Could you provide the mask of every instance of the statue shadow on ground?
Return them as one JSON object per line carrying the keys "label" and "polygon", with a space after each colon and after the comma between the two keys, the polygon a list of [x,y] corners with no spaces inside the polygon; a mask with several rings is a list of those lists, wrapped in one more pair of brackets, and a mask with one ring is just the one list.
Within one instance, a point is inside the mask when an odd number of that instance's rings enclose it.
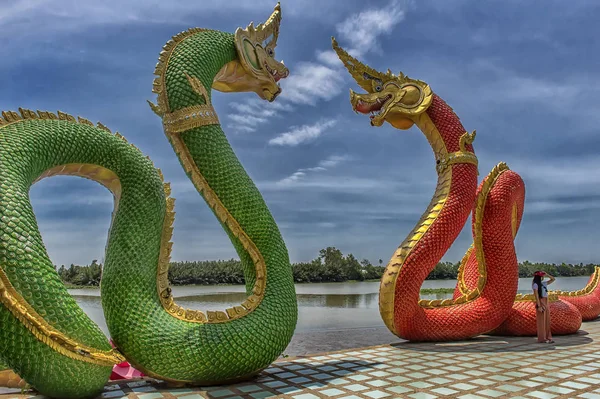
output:
{"label": "statue shadow on ground", "polygon": [[[307,380],[290,385],[300,389],[313,389],[326,386],[331,380],[343,378],[353,374],[361,372],[368,369],[373,369],[377,366],[382,364],[381,362],[352,358],[357,360],[341,359],[317,363],[313,365],[309,363],[297,363],[293,361],[305,358],[310,360],[311,356],[298,356],[289,360],[289,366],[302,366],[307,369],[313,369],[316,373],[302,375]],[[276,374],[286,373],[297,369],[287,369],[286,365],[287,361],[272,363],[269,369],[275,368],[280,370],[271,372],[265,371],[262,372],[252,379],[234,384],[228,384],[220,386],[212,386],[208,387],[194,386],[179,388],[187,391],[189,389],[200,392],[207,398],[214,399],[221,399],[224,395],[222,390],[231,390],[233,387],[241,392],[245,392],[245,387],[249,387],[260,384],[282,380],[289,386],[290,382],[284,378],[279,378]],[[169,392],[177,392],[178,388],[170,388],[168,383],[161,381],[155,381],[150,384],[160,391],[164,398],[171,399],[177,398]],[[336,375],[320,369],[328,366],[337,368]],[[255,392],[253,389],[244,394],[236,393],[242,396],[249,395]],[[282,393],[272,393],[277,397],[286,395]],[[275,388],[268,388],[272,391],[277,392]]]}
{"label": "statue shadow on ground", "polygon": [[404,342],[391,344],[391,346],[402,350],[422,352],[448,352],[471,353],[504,352],[550,351],[562,348],[578,346],[590,344],[594,341],[586,330],[579,330],[576,334],[557,336],[553,337],[555,343],[550,344],[546,343],[538,343],[536,337],[514,337],[482,335],[467,340],[443,342],[428,342],[424,343],[404,341]]}

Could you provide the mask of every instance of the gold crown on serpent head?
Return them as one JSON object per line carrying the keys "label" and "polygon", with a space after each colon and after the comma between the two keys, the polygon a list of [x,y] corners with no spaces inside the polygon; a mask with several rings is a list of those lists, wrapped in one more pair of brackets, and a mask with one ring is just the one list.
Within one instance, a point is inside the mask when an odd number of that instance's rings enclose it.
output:
{"label": "gold crown on serpent head", "polygon": [[368,94],[359,94],[350,89],[351,101],[354,111],[366,113],[372,112],[371,123],[376,126],[381,126],[385,120],[399,128],[403,129],[412,126],[412,117],[419,115],[431,105],[433,94],[429,85],[422,81],[410,78],[401,72],[397,76],[388,69],[384,74],[362,63],[340,47],[334,37],[332,37],[332,46],[337,55],[359,86],[366,90]]}

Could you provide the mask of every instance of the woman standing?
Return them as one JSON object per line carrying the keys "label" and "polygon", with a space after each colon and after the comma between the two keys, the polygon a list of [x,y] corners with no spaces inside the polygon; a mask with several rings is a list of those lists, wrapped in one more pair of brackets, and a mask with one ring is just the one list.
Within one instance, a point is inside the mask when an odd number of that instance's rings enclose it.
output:
{"label": "woman standing", "polygon": [[[536,301],[536,313],[537,329],[538,343],[554,343],[551,332],[550,315],[550,309],[548,299],[548,291],[547,286],[555,281],[554,277],[542,271],[536,271],[534,274],[532,287]],[[544,277],[548,277],[549,281],[543,281]]]}

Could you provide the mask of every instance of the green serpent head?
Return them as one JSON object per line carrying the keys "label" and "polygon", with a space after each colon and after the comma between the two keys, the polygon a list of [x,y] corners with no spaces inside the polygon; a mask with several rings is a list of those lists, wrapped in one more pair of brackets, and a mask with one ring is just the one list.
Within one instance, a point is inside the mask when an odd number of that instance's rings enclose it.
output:
{"label": "green serpent head", "polygon": [[238,28],[235,33],[235,42],[238,55],[238,59],[228,63],[222,68],[214,79],[212,87],[218,91],[227,92],[255,92],[263,99],[272,101],[282,92],[278,84],[279,80],[288,76],[289,72],[282,61],[275,60],[275,49],[279,32],[281,17],[280,3],[278,3],[272,14],[266,22],[255,27],[252,23],[245,29]]}
{"label": "green serpent head", "polygon": [[395,75],[389,70],[385,73],[380,72],[362,63],[350,55],[337,44],[336,40],[332,37],[332,45],[338,56],[350,73],[360,86],[369,93],[359,94],[351,90],[351,103],[354,110],[365,114],[372,113],[370,120],[372,126],[381,126],[385,121],[399,129],[409,129],[414,123],[414,118],[425,111],[431,105],[433,94],[429,85],[424,82],[409,78],[401,73]]}

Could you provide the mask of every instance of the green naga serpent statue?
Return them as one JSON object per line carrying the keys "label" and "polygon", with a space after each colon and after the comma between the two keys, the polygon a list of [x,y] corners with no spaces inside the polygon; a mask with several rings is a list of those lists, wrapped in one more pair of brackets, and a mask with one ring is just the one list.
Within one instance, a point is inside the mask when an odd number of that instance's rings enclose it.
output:
{"label": "green naga serpent statue", "polygon": [[[0,361],[39,392],[50,397],[91,397],[102,391],[114,364],[126,360],[146,375],[177,384],[212,385],[250,378],[271,364],[289,344],[297,323],[297,302],[287,250],[276,224],[257,188],[245,171],[230,146],[211,103],[211,88],[224,92],[256,92],[261,98],[272,102],[281,91],[277,81],[288,76],[287,67],[273,58],[282,14],[279,3],[266,23],[237,30],[234,34],[196,28],[178,34],[164,46],[157,65],[153,91],[158,95],[157,105],[150,103],[152,110],[162,118],[164,130],[190,180],[213,211],[238,252],[244,268],[248,297],[242,304],[222,311],[200,311],[185,309],[175,303],[167,279],[171,247],[174,199],[169,198],[170,189],[150,160],[118,134],[114,135],[103,125],[66,114],[24,110],[1,113],[0,128]],[[75,175],[98,181],[112,192],[115,200],[101,284],[101,299],[108,328],[116,349],[112,349],[105,335],[82,311],[64,287],[44,247],[28,195],[31,184],[52,175]]]}

